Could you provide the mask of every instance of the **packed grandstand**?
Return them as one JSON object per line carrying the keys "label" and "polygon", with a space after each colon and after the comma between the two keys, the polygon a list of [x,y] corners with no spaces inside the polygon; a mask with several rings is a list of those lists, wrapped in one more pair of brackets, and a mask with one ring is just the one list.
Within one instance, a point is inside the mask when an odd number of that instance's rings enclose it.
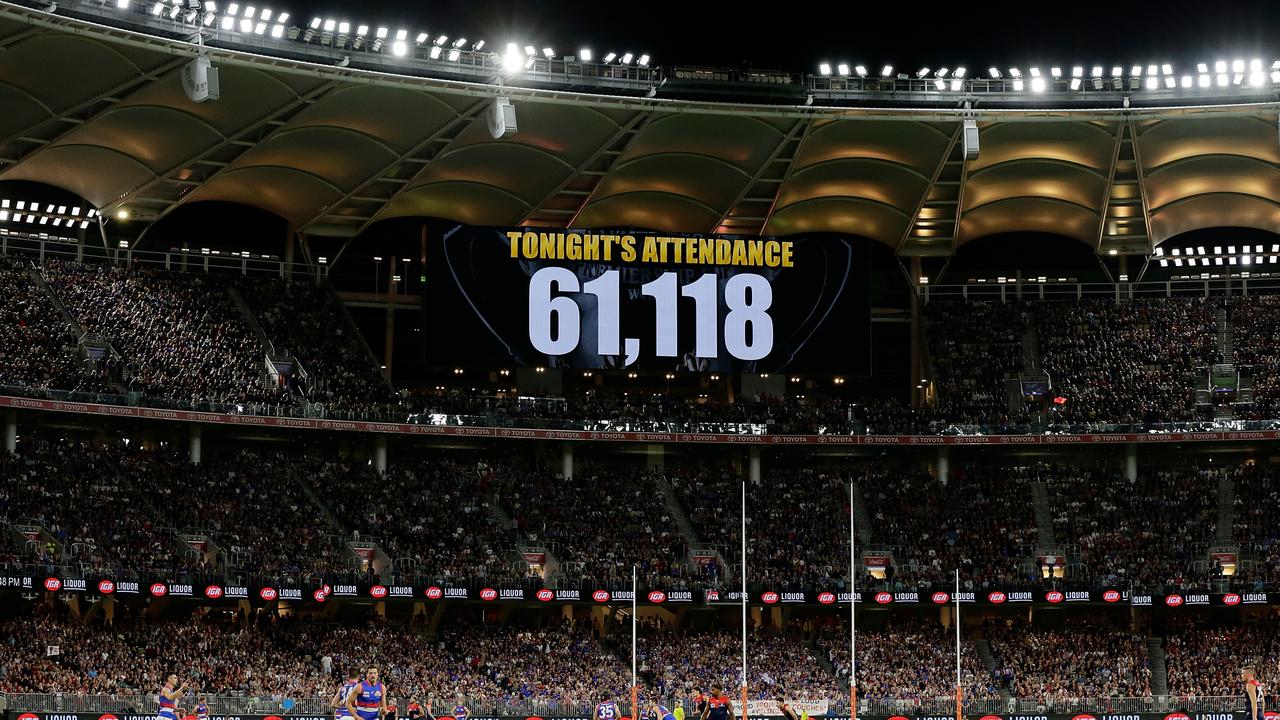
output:
{"label": "packed grandstand", "polygon": [[0,717],[16,720],[437,720],[726,720],[765,717],[895,720],[1275,720],[1280,660],[1280,479],[1272,449],[1280,434],[1280,202],[1275,117],[1280,64],[1241,58],[1201,64],[901,70],[825,61],[816,74],[661,65],[647,55],[504,45],[216,2],[0,1],[0,696]]}

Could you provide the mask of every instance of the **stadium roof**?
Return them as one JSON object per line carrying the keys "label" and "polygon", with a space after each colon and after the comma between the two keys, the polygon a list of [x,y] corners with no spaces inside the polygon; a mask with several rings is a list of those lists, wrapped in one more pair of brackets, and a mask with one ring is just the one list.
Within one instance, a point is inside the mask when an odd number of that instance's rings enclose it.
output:
{"label": "stadium roof", "polygon": [[[908,255],[947,255],[966,242],[994,233],[1028,231],[1066,234],[1102,251],[1147,254],[1157,243],[1188,230],[1231,225],[1280,232],[1280,148],[1275,100],[1148,107],[976,109],[982,149],[977,160],[962,161],[961,110],[954,101],[890,106],[751,105],[584,92],[577,89],[529,89],[376,71],[218,47],[205,49],[221,73],[221,100],[197,105],[185,97],[179,74],[201,48],[186,42],[0,2],[0,180],[38,181],[79,194],[105,214],[124,206],[140,219],[157,219],[190,202],[231,201],[272,211],[306,234],[351,237],[378,219],[422,215],[484,225],[635,227],[664,231],[782,235],[829,231],[867,236]],[[497,94],[507,95],[517,107],[519,133],[503,140],[490,139],[483,114]]]}

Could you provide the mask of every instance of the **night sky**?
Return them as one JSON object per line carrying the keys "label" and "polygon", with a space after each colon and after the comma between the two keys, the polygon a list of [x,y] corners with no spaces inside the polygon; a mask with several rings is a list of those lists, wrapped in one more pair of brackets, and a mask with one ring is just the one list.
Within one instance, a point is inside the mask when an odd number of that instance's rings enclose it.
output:
{"label": "night sky", "polygon": [[656,65],[695,64],[814,72],[819,61],[862,63],[878,68],[888,61],[911,73],[922,65],[981,68],[990,64],[1011,65],[1174,63],[1179,71],[1192,71],[1194,62],[1253,57],[1280,59],[1280,7],[1274,2],[1119,2],[1007,3],[1000,2],[898,3],[781,3],[770,12],[763,3],[633,2],[512,2],[497,0],[362,0],[281,0],[280,7],[307,19],[313,15],[419,31],[485,39],[489,47],[502,47],[509,41],[553,47],[559,56],[573,54],[583,45],[601,55],[609,50],[651,53]]}

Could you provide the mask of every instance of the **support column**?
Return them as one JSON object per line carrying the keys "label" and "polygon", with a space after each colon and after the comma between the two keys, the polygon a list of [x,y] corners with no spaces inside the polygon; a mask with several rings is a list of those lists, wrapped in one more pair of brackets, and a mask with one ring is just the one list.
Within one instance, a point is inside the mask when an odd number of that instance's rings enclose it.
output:
{"label": "support column", "polygon": [[286,232],[286,236],[284,252],[284,278],[287,280],[292,280],[293,274],[293,267],[295,251],[295,233],[291,227]]}
{"label": "support column", "polygon": [[562,444],[562,475],[565,480],[572,480],[574,473],[574,450],[573,445],[567,442]]}
{"label": "support column", "polygon": [[4,445],[5,449],[8,453],[12,453],[16,452],[17,429],[17,411],[13,409],[7,409],[4,415]]}
{"label": "support column", "polygon": [[375,468],[380,475],[385,474],[387,466],[387,440],[385,435],[375,435],[374,462]]}
{"label": "support column", "polygon": [[649,443],[646,449],[646,465],[648,468],[659,469],[665,467],[665,445],[658,443]]}
{"label": "support column", "polygon": [[750,481],[754,484],[760,482],[761,478],[761,460],[759,447],[751,447],[749,450],[749,472],[748,476]]}
{"label": "support column", "polygon": [[1131,482],[1136,482],[1138,474],[1137,449],[1137,444],[1130,444],[1126,446],[1126,453],[1125,474],[1127,479]]}
{"label": "support column", "polygon": [[196,465],[201,464],[202,452],[202,427],[198,424],[191,424],[189,431],[189,460],[191,464]]}
{"label": "support column", "polygon": [[942,446],[938,448],[937,461],[937,470],[939,482],[945,486],[949,481],[949,448]]}
{"label": "support column", "polygon": [[909,380],[910,384],[909,395],[913,407],[921,407],[927,402],[921,387],[924,374],[923,352],[926,352],[922,342],[921,304],[918,283],[923,271],[920,256],[912,256],[910,266],[911,277],[910,310],[910,352],[909,361],[910,367]]}

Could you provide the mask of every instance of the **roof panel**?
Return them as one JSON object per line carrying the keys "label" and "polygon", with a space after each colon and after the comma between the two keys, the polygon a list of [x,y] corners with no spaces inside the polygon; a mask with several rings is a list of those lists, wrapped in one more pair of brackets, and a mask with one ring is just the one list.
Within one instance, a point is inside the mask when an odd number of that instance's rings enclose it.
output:
{"label": "roof panel", "polygon": [[111,148],[125,153],[157,172],[167,169],[191,155],[194,149],[218,143],[221,136],[205,123],[183,112],[164,107],[135,105],[131,107],[119,107],[106,112],[69,132],[52,147],[68,144],[96,145]]}
{"label": "roof panel", "polygon": [[987,204],[963,215],[960,230],[960,245],[988,235],[1012,232],[1032,232],[1056,234],[1074,238],[1092,246],[1097,238],[1098,217],[1094,212],[1070,203],[1046,198],[1012,198]]}
{"label": "roof panel", "polygon": [[[330,127],[304,127],[279,131],[245,152],[229,167],[228,172],[256,166],[278,166],[295,168],[324,179],[344,190],[350,190],[396,157],[395,153],[375,140],[354,131]],[[328,148],[327,152],[317,152],[316,148]]]}
{"label": "roof panel", "polygon": [[1148,172],[1169,163],[1191,157],[1214,154],[1221,155],[1237,155],[1255,158],[1280,165],[1280,145],[1276,140],[1276,125],[1256,117],[1202,117],[1166,120],[1146,125],[1139,131],[1138,142],[1144,170]]}
{"label": "roof panel", "polygon": [[1105,179],[1076,165],[1033,160],[1031,161],[1007,162],[969,175],[964,198],[965,211],[997,201],[1017,197],[1045,197],[1073,203],[1099,213],[1107,190]]}
{"label": "roof panel", "polygon": [[531,205],[573,171],[554,156],[527,145],[496,142],[470,144],[444,155],[427,165],[408,186],[409,190],[442,182],[457,181],[476,183],[502,189],[519,196]]}
{"label": "roof panel", "polygon": [[611,197],[594,202],[579,215],[576,225],[585,228],[612,227],[630,227],[660,231],[678,232],[683,231],[704,231],[720,220],[721,212],[681,195],[650,191],[640,191]]}
{"label": "roof panel", "polygon": [[292,223],[298,223],[316,214],[321,208],[335,200],[342,193],[324,179],[291,167],[265,166],[248,166],[225,171],[190,194],[184,201],[222,201],[239,203],[276,213]]}
{"label": "roof panel", "polygon": [[1192,158],[1168,164],[1148,176],[1147,185],[1150,207],[1155,210],[1169,204],[1195,195],[1226,192],[1254,195],[1280,203],[1280,169],[1258,160],[1239,156],[1208,156]]}
{"label": "roof panel", "polygon": [[737,166],[713,157],[683,153],[644,156],[616,165],[601,182],[592,200],[592,204],[611,197],[647,191],[684,195],[718,210],[721,216],[751,178]]}
{"label": "roof panel", "polygon": [[765,235],[786,235],[819,232],[836,232],[865,237],[891,245],[895,244],[906,229],[909,219],[907,215],[891,206],[855,198],[816,198],[794,204],[776,211],[764,231]]}
{"label": "roof panel", "polygon": [[903,165],[925,176],[931,175],[950,143],[950,135],[933,124],[908,121],[818,120],[797,155],[794,166],[797,169],[832,160],[852,158],[878,159]]}
{"label": "roof panel", "polygon": [[624,163],[646,156],[675,153],[704,155],[720,159],[736,166],[749,175],[757,170],[785,134],[771,124],[751,118],[704,115],[672,115],[657,119],[650,123],[628,147],[618,161]]}
{"label": "roof panel", "polygon": [[1158,243],[1180,234],[1199,229],[1223,227],[1245,227],[1280,233],[1280,204],[1253,196],[1223,193],[1193,196],[1185,200],[1176,202],[1152,213],[1151,222],[1153,240]]}
{"label": "roof panel", "polygon": [[290,127],[317,126],[347,127],[381,139],[400,152],[404,152],[437,130],[473,102],[470,98],[446,95],[438,95],[370,85],[358,85],[338,89],[301,111],[290,123]]}
{"label": "roof panel", "polygon": [[116,45],[109,46],[94,39],[60,33],[48,32],[33,36],[0,53],[0,82],[25,91],[55,112],[68,108],[88,97],[93,97],[135,78],[141,73],[163,64],[166,58],[160,53],[143,53]]}
{"label": "roof panel", "polygon": [[499,188],[483,184],[458,181],[445,181],[404,191],[394,204],[388,207],[383,217],[419,216],[441,218],[463,223],[482,225],[510,225],[516,223],[528,211],[529,206],[518,198]]}
{"label": "roof panel", "polygon": [[[296,82],[285,82],[290,79],[278,77],[260,70],[225,66],[220,69],[220,82],[223,98],[216,102],[196,103],[189,100],[182,89],[180,70],[171,71],[158,81],[147,85],[133,93],[122,102],[120,106],[151,105],[178,109],[200,119],[225,135],[231,135],[267,115],[273,110],[295,100],[305,91],[298,88]],[[310,90],[322,83],[314,81],[301,84]]]}
{"label": "roof panel", "polygon": [[91,145],[60,145],[35,154],[4,172],[0,177],[5,180],[27,180],[45,183],[78,194],[97,207],[102,207],[126,191],[151,179],[155,175],[149,168],[122,152]]}
{"label": "roof panel", "polygon": [[1088,122],[1008,122],[982,125],[980,129],[980,153],[978,159],[969,162],[969,173],[974,173],[997,164],[1029,158],[1040,158],[1076,164],[1102,172],[1109,167],[1115,143],[1115,129]]}
{"label": "roof panel", "polygon": [[795,203],[815,198],[843,196],[864,198],[891,205],[909,213],[928,186],[928,178],[900,165],[885,162],[856,159],[842,159],[808,166],[797,171],[782,188],[777,198],[776,207],[783,208]]}

